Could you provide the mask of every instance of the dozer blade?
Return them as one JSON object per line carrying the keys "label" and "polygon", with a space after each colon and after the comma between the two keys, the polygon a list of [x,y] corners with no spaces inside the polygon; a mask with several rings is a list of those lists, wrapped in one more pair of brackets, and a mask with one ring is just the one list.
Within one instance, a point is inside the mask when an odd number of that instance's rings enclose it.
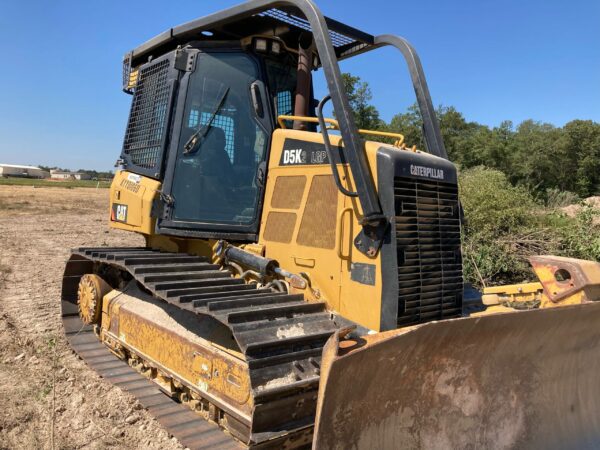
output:
{"label": "dozer blade", "polygon": [[600,448],[600,302],[579,305],[466,318],[430,323],[404,330],[397,330],[359,339],[350,347],[336,335],[331,337],[324,350],[315,435],[313,449],[477,448],[499,449],[510,448]]}

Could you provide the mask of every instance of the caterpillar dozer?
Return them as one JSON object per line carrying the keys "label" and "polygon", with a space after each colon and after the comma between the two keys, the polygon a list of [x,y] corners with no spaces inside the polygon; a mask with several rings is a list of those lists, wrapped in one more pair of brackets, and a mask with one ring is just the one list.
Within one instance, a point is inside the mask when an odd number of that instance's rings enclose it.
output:
{"label": "caterpillar dozer", "polygon": [[[508,448],[523,447],[588,448],[600,446],[600,264],[548,256],[531,258],[539,282],[491,289],[479,303],[463,301],[461,219],[456,168],[448,159],[419,58],[409,42],[394,35],[372,35],[323,16],[311,0],[254,0],[165,31],[124,55],[123,90],[133,96],[119,166],[110,190],[110,227],[144,235],[145,246],[121,248],[102,247],[74,249],[65,267],[62,294],[62,316],[67,339],[80,356],[103,377],[133,394],[175,436],[188,448]],[[357,129],[344,89],[338,62],[386,46],[398,49],[407,64],[423,123],[424,149],[415,148],[400,134]],[[323,71],[329,95],[315,100],[312,77],[316,70]],[[324,117],[324,106],[331,101],[336,119]],[[368,140],[374,134],[389,144]]]}

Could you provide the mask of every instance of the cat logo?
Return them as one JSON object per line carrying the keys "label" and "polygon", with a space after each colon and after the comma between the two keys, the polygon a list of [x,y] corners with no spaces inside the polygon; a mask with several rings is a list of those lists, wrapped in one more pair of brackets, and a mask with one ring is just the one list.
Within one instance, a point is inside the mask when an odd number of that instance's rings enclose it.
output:
{"label": "cat logo", "polygon": [[410,170],[411,175],[429,178],[431,179],[444,180],[444,171],[441,169],[423,166],[411,165]]}
{"label": "cat logo", "polygon": [[113,206],[111,213],[111,220],[114,221],[126,223],[127,221],[127,215],[128,209],[127,205],[119,204],[114,203]]}

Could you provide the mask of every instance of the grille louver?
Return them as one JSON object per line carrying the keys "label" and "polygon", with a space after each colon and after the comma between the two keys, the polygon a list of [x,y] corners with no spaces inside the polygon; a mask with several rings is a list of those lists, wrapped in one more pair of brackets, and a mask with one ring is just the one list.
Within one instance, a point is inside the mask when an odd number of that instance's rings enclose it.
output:
{"label": "grille louver", "polygon": [[395,178],[394,182],[396,235],[398,266],[398,285],[399,293],[398,326],[403,326],[460,316],[462,307],[462,292],[463,288],[458,191],[457,185],[434,181],[422,181],[405,178]]}

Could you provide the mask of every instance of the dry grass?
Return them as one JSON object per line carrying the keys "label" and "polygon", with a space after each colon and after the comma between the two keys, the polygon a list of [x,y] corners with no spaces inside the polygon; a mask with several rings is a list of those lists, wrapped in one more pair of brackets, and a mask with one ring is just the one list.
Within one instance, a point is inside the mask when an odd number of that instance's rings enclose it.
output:
{"label": "dry grass", "polygon": [[[139,236],[109,229],[107,225],[108,189],[55,189],[0,185],[0,299],[0,417],[0,449],[68,449],[143,448],[172,450],[181,448],[131,396],[104,381],[75,356],[68,346],[63,334],[60,316],[60,292],[63,269],[71,248],[86,246],[136,246],[142,243]],[[133,425],[127,424],[124,419],[133,414],[140,418]]]}
{"label": "dry grass", "polygon": [[0,177],[0,185],[23,186],[43,187],[64,188],[68,189],[77,188],[109,188],[111,183],[110,181],[85,180],[69,180],[65,181],[57,180],[40,179],[18,178],[4,178]]}
{"label": "dry grass", "polygon": [[47,189],[30,186],[0,186],[0,214],[15,216],[30,215],[38,215],[72,213],[91,213],[101,211],[107,208],[106,201],[109,192],[104,189],[86,189],[82,188],[72,189]]}
{"label": "dry grass", "polygon": [[4,199],[0,199],[0,211],[17,210],[19,210],[26,209],[31,206],[31,203],[27,201],[8,201]]}

